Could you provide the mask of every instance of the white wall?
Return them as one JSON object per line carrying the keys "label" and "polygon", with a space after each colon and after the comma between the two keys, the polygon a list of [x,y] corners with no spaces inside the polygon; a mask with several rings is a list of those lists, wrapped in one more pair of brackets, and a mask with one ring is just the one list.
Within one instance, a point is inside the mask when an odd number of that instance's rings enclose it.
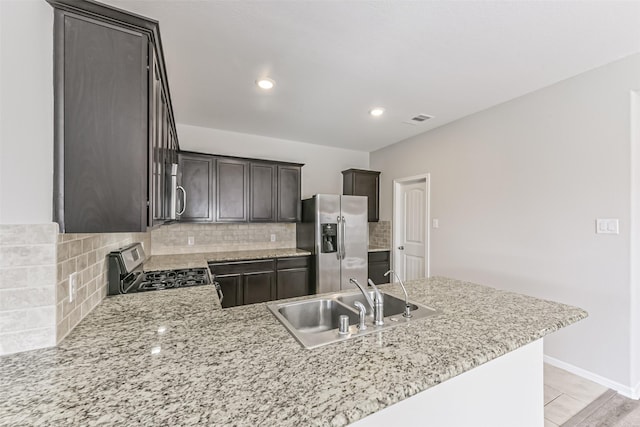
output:
{"label": "white wall", "polygon": [[47,223],[52,221],[53,167],[53,9],[44,0],[0,0],[0,223],[7,224]]}
{"label": "white wall", "polygon": [[631,209],[631,235],[630,258],[631,262],[630,269],[630,297],[629,301],[631,313],[631,385],[635,387],[634,393],[640,398],[640,90],[631,92]]}
{"label": "white wall", "polygon": [[[439,228],[431,230],[431,274],[459,278],[579,306],[589,311],[589,318],[545,339],[545,354],[603,377],[624,387],[631,387],[630,321],[630,211],[631,207],[630,128],[630,90],[640,89],[640,53],[372,153],[371,168],[382,171],[381,196],[381,219],[391,219],[392,179],[431,172],[431,216],[439,219]],[[621,234],[617,235],[595,235],[595,219],[599,217],[619,218]]]}
{"label": "white wall", "polygon": [[342,176],[341,171],[350,168],[362,168],[367,169],[369,165],[369,153],[359,151],[328,147],[293,141],[227,131],[181,124],[177,124],[177,130],[181,149],[186,150],[225,155],[302,163],[306,164],[302,170],[302,197],[306,198],[319,193],[342,193]]}

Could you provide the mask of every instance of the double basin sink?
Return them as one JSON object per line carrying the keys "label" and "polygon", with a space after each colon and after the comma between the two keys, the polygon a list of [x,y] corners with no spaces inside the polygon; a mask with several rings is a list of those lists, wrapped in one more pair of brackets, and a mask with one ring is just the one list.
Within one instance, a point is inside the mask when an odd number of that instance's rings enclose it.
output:
{"label": "double basin sink", "polygon": [[[405,300],[385,292],[381,292],[384,303],[384,324],[379,326],[373,324],[373,316],[372,311],[362,293],[357,291],[324,295],[313,299],[291,302],[271,303],[266,306],[274,315],[305,348],[314,348],[328,344],[350,339],[384,330],[437,314],[436,310],[420,304],[409,302],[411,310],[411,317],[405,317]],[[358,329],[359,317],[358,312],[354,305],[356,301],[361,303],[367,308],[366,324],[367,328],[363,330]],[[347,315],[349,323],[349,328],[346,334],[339,334],[339,319],[341,315]],[[373,301],[375,295],[373,291],[369,291],[369,295]]]}

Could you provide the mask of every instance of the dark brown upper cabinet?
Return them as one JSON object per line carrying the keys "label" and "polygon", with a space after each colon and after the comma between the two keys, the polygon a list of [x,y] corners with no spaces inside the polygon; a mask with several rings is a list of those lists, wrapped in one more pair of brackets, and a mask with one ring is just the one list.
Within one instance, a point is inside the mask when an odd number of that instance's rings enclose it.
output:
{"label": "dark brown upper cabinet", "polygon": [[249,187],[249,161],[230,158],[217,158],[216,163],[216,222],[247,222],[249,215],[248,201]]}
{"label": "dark brown upper cabinet", "polygon": [[343,195],[355,195],[368,197],[368,222],[379,222],[379,182],[380,172],[374,171],[355,169],[349,169],[342,172],[343,176]]}
{"label": "dark brown upper cabinet", "polygon": [[277,180],[278,166],[272,163],[250,162],[250,174],[249,197],[250,211],[249,222],[276,222],[276,202]]}
{"label": "dark brown upper cabinet", "polygon": [[301,219],[301,166],[297,165],[277,165],[277,172],[278,178],[277,185],[277,222],[299,222]]}
{"label": "dark brown upper cabinet", "polygon": [[212,156],[186,152],[179,153],[179,166],[180,173],[178,183],[184,190],[184,199],[186,203],[184,210],[180,217],[180,221],[191,222],[213,222],[214,216],[215,160]]}
{"label": "dark brown upper cabinet", "polygon": [[171,212],[168,203],[171,164],[177,160],[178,144],[157,22],[95,2],[78,0],[48,0],[54,8],[54,220],[59,223],[61,232],[75,233],[130,232],[146,231],[147,227],[165,222]]}
{"label": "dark brown upper cabinet", "polygon": [[192,152],[180,152],[181,181],[179,181],[186,193],[186,210],[179,219],[183,222],[295,222],[300,220],[301,202],[301,164],[287,163],[264,160],[221,156]]}

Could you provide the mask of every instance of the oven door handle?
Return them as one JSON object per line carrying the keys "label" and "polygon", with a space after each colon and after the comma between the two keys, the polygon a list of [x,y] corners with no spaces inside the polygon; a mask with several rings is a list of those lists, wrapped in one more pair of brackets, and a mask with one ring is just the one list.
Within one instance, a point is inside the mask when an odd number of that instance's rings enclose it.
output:
{"label": "oven door handle", "polygon": [[218,282],[214,282],[214,285],[218,294],[218,295],[221,305],[224,298],[224,295],[221,287],[219,283]]}

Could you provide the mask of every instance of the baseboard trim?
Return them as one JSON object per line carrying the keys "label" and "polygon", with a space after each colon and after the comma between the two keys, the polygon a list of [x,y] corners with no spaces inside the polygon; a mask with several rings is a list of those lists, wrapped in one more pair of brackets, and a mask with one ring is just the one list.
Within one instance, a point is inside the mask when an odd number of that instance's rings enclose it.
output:
{"label": "baseboard trim", "polygon": [[640,396],[640,383],[634,387],[626,386],[620,383],[611,380],[591,372],[554,358],[546,355],[544,355],[544,362],[572,373],[614,390],[620,394],[631,399],[639,400]]}

